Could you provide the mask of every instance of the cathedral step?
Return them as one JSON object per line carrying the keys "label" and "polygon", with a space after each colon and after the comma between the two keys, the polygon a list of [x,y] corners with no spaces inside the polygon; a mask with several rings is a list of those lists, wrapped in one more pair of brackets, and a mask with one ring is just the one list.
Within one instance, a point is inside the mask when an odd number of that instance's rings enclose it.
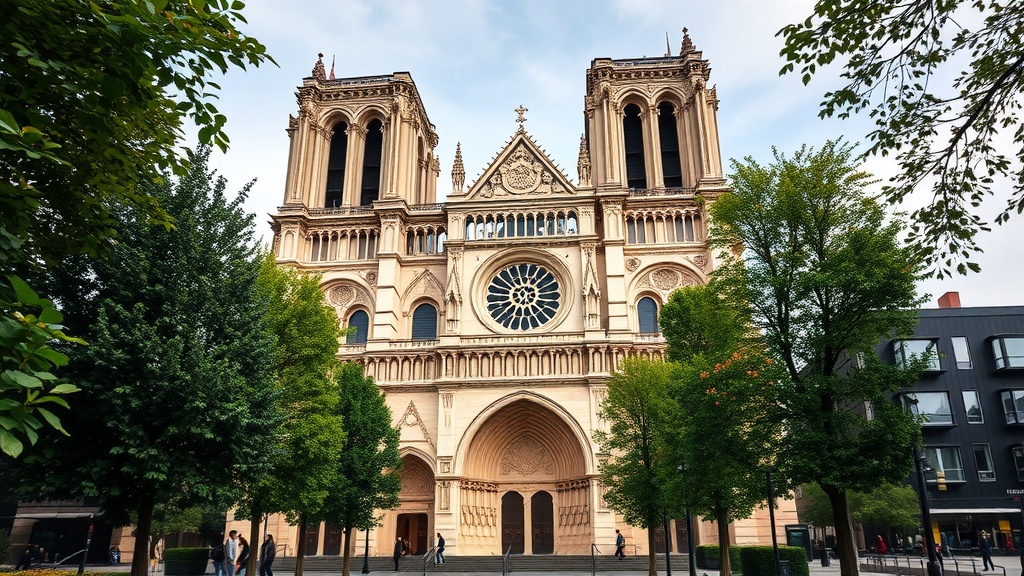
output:
{"label": "cathedral step", "polygon": [[[590,572],[593,566],[598,572],[617,571],[647,571],[649,561],[647,556],[629,556],[620,561],[609,555],[598,556],[592,560],[592,556],[552,555],[516,555],[511,558],[513,572],[548,571],[573,572]],[[449,556],[443,566],[435,566],[431,561],[426,565],[427,572],[453,572],[457,573],[502,572],[502,562],[499,556]],[[303,559],[303,573],[341,572],[342,558],[338,556],[316,556]],[[395,571],[392,557],[369,557],[369,568],[371,573]],[[422,572],[425,567],[420,556],[400,558],[399,572]],[[277,559],[274,564],[274,572],[295,572],[295,557]],[[687,554],[671,556],[672,566],[682,573],[688,569]],[[350,573],[359,573],[363,564],[362,556],[350,558]],[[658,554],[656,558],[658,568],[664,570],[665,554]]]}

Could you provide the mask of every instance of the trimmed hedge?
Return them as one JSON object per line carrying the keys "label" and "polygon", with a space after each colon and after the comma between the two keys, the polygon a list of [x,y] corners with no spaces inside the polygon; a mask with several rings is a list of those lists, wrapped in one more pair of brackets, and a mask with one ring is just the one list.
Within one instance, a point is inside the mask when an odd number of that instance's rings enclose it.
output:
{"label": "trimmed hedge", "polygon": [[[745,576],[775,576],[774,553],[772,546],[747,546],[739,549],[740,562],[741,570]],[[806,551],[803,547],[783,546],[778,546],[780,559],[789,562],[791,576],[809,576],[809,568],[806,556]]]}
{"label": "trimmed hedge", "polygon": [[172,548],[164,550],[163,557],[166,576],[200,576],[205,574],[209,559],[210,548]]}
{"label": "trimmed hedge", "polygon": [[[703,569],[714,569],[716,570],[720,568],[719,555],[719,544],[706,544],[695,546],[695,556],[696,566]],[[740,564],[740,547],[734,546],[730,546],[729,551],[730,561],[733,571],[738,571]]]}

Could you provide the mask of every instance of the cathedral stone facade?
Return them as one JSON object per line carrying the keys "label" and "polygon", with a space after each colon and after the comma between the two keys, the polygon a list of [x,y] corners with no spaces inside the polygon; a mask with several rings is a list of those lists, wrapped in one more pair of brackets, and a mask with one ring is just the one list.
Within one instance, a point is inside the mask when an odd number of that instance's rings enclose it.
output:
{"label": "cathedral stone facade", "polygon": [[[589,554],[591,543],[611,546],[616,529],[623,530],[639,554],[647,551],[646,533],[626,525],[603,501],[599,470],[609,455],[593,439],[593,431],[607,427],[598,414],[610,375],[627,356],[662,357],[666,346],[657,324],[657,312],[675,288],[705,282],[716,261],[707,244],[707,206],[728,191],[719,150],[716,90],[708,85],[710,65],[685,35],[679,56],[632,59],[595,59],[586,73],[584,123],[575,178],[560,170],[525,129],[525,107],[517,109],[519,126],[475,182],[468,182],[458,147],[445,202],[438,202],[438,136],[409,73],[334,79],[319,62],[297,91],[298,115],[289,118],[290,149],[284,201],[272,222],[277,262],[322,275],[322,288],[350,334],[338,350],[340,359],[360,363],[385,393],[401,435],[402,485],[399,508],[382,512],[383,524],[369,533],[371,554],[389,555],[396,536],[407,538],[414,554],[428,550],[437,531],[445,535],[449,554]],[[305,534],[311,555],[338,555],[343,540],[338,528],[321,524]],[[771,541],[765,512],[732,527],[736,542]],[[302,537],[281,519],[272,519],[270,530],[285,546]],[[671,521],[673,550],[685,550],[685,522]],[[713,524],[696,525],[697,541],[715,541]],[[782,512],[778,524],[794,520],[793,513]],[[366,534],[353,539],[361,552]]]}

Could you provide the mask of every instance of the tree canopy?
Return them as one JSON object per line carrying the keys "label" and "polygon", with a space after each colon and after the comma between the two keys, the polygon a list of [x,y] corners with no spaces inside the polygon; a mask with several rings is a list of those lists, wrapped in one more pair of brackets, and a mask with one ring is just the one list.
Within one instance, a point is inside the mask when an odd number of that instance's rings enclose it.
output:
{"label": "tree canopy", "polygon": [[842,66],[844,87],[825,93],[819,115],[846,118],[865,111],[874,122],[865,155],[895,156],[900,169],[883,191],[888,202],[899,202],[920,187],[931,187],[931,202],[914,212],[910,237],[940,277],[956,272],[978,271],[978,265],[969,259],[978,250],[977,233],[990,229],[979,209],[990,195],[1006,202],[994,220],[1001,224],[1024,209],[1024,130],[1020,116],[1024,80],[1024,4],[1007,0],[952,1],[910,0],[879,2],[872,0],[819,0],[807,20],[786,26],[779,33],[786,42],[781,54],[787,61],[780,73],[798,72],[806,85],[814,74],[828,66]]}
{"label": "tree canopy", "polygon": [[382,393],[371,377],[365,376],[362,366],[346,361],[336,372],[335,378],[338,388],[339,399],[337,413],[345,422],[346,438],[341,452],[335,463],[337,467],[335,484],[331,487],[321,513],[303,516],[310,519],[325,520],[342,528],[345,535],[342,575],[347,576],[349,571],[352,531],[356,528],[366,530],[377,524],[376,511],[397,508],[401,482],[400,470],[402,464],[398,449],[400,437],[399,431],[392,427],[392,414]]}
{"label": "tree canopy", "polygon": [[[775,162],[765,167],[750,159],[732,163],[733,192],[719,198],[709,209],[713,223],[712,240],[727,261],[715,271],[715,282],[734,306],[748,306],[755,327],[763,334],[771,354],[781,360],[789,375],[778,394],[780,409],[777,413],[783,425],[777,465],[793,483],[817,482],[831,499],[835,520],[843,576],[856,574],[856,550],[846,498],[847,490],[866,491],[884,481],[898,482],[907,476],[912,465],[911,448],[921,432],[911,417],[890,400],[892,392],[915,383],[920,372],[884,365],[874,352],[882,338],[912,333],[919,304],[915,283],[920,267],[914,251],[900,242],[903,225],[897,218],[887,218],[882,207],[864,191],[871,178],[852,162],[852,147],[841,142],[828,142],[818,151],[804,147],[790,158],[775,150]],[[731,257],[734,247],[742,246],[741,257]]]}
{"label": "tree canopy", "polygon": [[238,498],[239,486],[252,484],[266,469],[279,420],[272,372],[274,344],[263,319],[268,304],[256,287],[261,262],[254,243],[254,216],[243,211],[245,191],[229,201],[223,178],[214,181],[207,167],[208,147],[194,155],[190,172],[179,181],[145,185],[146,194],[158,200],[177,223],[173,230],[152,223],[148,213],[137,207],[119,211],[118,240],[106,258],[91,263],[91,289],[83,302],[74,286],[61,296],[80,324],[74,328],[87,336],[93,345],[73,351],[69,371],[83,389],[66,425],[75,442],[48,441],[21,463],[27,493],[59,499],[97,497],[106,520],[115,525],[136,524],[136,542],[132,573],[144,576],[148,570],[146,542],[157,505],[178,508],[212,502],[226,506]]}

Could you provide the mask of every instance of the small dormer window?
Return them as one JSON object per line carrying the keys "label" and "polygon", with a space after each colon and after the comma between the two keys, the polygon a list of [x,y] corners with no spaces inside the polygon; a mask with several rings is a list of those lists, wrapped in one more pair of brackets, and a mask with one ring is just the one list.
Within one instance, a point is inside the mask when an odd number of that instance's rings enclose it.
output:
{"label": "small dormer window", "polygon": [[1024,369],[1024,336],[1018,335],[995,336],[991,340],[992,350],[996,367],[997,370],[1016,369]]}
{"label": "small dormer window", "polygon": [[936,339],[907,339],[893,341],[893,351],[896,363],[901,368],[905,368],[915,359],[924,359],[927,363],[925,369],[927,371],[940,371],[941,367],[937,347],[938,343]]}

